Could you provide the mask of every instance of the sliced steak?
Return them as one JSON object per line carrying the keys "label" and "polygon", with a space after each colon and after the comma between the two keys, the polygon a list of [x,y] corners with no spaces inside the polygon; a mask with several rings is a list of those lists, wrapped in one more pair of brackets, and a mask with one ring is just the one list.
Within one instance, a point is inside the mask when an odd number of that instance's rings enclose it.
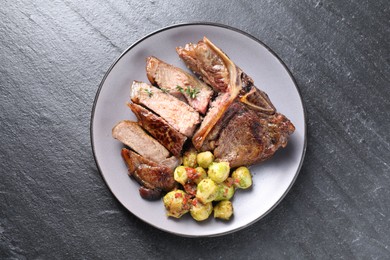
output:
{"label": "sliced steak", "polygon": [[173,176],[173,173],[169,167],[160,165],[158,166],[151,166],[146,164],[142,164],[136,170],[133,175],[137,176],[137,179],[141,179],[144,184],[144,186],[150,189],[154,189],[157,188],[161,189],[165,191],[169,191],[174,188],[176,183]]}
{"label": "sliced steak", "polygon": [[190,137],[192,136],[198,123],[200,122],[200,118],[199,113],[195,111],[192,107],[157,88],[145,83],[134,81],[131,90],[131,99],[134,103],[142,105],[148,108],[163,118],[173,127],[185,136]]}
{"label": "sliced steak", "polygon": [[151,160],[145,158],[135,152],[131,150],[126,148],[122,148],[121,150],[121,154],[126,163],[128,167],[128,174],[131,176],[137,170],[140,165],[145,164],[152,166],[158,166],[159,164]]}
{"label": "sliced steak", "polygon": [[182,134],[171,126],[163,119],[147,109],[139,105],[133,103],[127,104],[138,119],[138,124],[144,129],[166,148],[175,156],[180,156],[183,146],[188,137]]}
{"label": "sliced steak", "polygon": [[213,93],[212,89],[204,83],[183,70],[166,63],[154,57],[148,57],[147,60],[146,70],[148,78],[153,85],[157,85],[164,91],[166,91],[180,99],[184,97],[188,104],[197,111],[203,114],[206,112],[209,102]]}
{"label": "sliced steak", "polygon": [[128,120],[123,120],[116,125],[112,130],[112,136],[116,139],[120,141],[147,159],[151,160],[155,162],[160,162],[166,159],[169,155],[169,151],[157,141],[146,133],[138,124],[137,122],[133,122]]}
{"label": "sliced steak", "polygon": [[151,200],[161,198],[161,191],[169,191],[176,187],[176,183],[173,176],[173,169],[165,165],[157,163],[147,159],[132,151],[128,149],[124,148],[121,150],[121,154],[127,165],[129,175],[133,177],[141,186],[139,190],[141,197]]}
{"label": "sliced steak", "polygon": [[170,168],[172,171],[173,172],[177,166],[178,166],[182,163],[182,159],[183,158],[179,157],[172,156],[162,161],[161,164]]}

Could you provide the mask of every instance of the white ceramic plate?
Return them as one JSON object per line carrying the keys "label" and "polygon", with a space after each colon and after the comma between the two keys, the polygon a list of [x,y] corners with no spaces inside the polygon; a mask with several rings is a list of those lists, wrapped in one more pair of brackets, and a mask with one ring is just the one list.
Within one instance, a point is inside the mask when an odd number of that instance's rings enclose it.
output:
{"label": "white ceramic plate", "polygon": [[[151,225],[162,230],[179,235],[195,237],[204,236],[215,236],[233,232],[248,226],[265,216],[279,203],[289,190],[298,175],[304,156],[306,145],[306,126],[304,109],[298,89],[291,75],[285,65],[270,49],[257,39],[239,30],[222,25],[203,23],[177,25],[162,29],[146,36],[128,48],[114,63],[108,71],[101,83],[95,99],[91,119],[91,140],[96,163],[110,190],[123,206],[136,216]],[[241,190],[237,191],[232,201],[234,206],[234,216],[229,222],[216,220],[211,217],[206,221],[199,223],[193,220],[188,214],[179,220],[166,217],[163,204],[160,200],[152,202],[142,199],[138,192],[139,184],[127,175],[127,168],[119,152],[123,145],[111,137],[111,129],[119,120],[128,119],[136,121],[135,117],[125,104],[129,102],[130,86],[133,80],[148,82],[145,71],[145,61],[146,57],[153,55],[169,63],[185,69],[184,63],[180,60],[175,51],[175,47],[200,40],[203,36],[207,37],[222,50],[255,81],[255,85],[267,93],[278,111],[284,114],[292,121],[296,128],[295,132],[291,137],[287,148],[279,150],[272,159],[251,168],[254,185],[250,190]]]}

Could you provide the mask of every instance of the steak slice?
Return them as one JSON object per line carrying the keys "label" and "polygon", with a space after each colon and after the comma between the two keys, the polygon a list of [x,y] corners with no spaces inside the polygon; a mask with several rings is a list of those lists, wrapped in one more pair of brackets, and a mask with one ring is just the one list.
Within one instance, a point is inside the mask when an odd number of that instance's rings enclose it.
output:
{"label": "steak slice", "polygon": [[168,92],[181,100],[184,97],[188,104],[197,111],[203,114],[206,112],[209,102],[213,93],[212,89],[204,83],[183,70],[166,63],[152,56],[147,58],[146,70],[149,81],[154,85],[158,85],[162,89]]}
{"label": "steak slice", "polygon": [[162,161],[161,162],[162,165],[169,167],[172,171],[173,172],[177,166],[178,166],[182,163],[182,159],[183,158],[179,157],[172,156]]}
{"label": "steak slice", "polygon": [[157,199],[161,197],[162,191],[170,191],[176,187],[176,183],[173,176],[173,169],[165,165],[159,164],[147,159],[128,149],[122,147],[121,154],[127,165],[129,175],[133,177],[141,186],[139,190],[141,197],[146,199],[151,200]]}
{"label": "steak slice", "polygon": [[142,106],[132,103],[127,104],[138,119],[138,124],[144,129],[166,148],[175,156],[180,156],[182,149],[187,137],[179,132],[171,126],[163,119]]}
{"label": "steak slice", "polygon": [[112,136],[116,139],[120,141],[147,159],[151,160],[155,162],[160,162],[166,159],[169,155],[169,151],[157,141],[146,133],[138,124],[137,122],[133,122],[128,120],[124,120],[117,123],[112,130]]}
{"label": "steak slice", "polygon": [[200,122],[200,118],[199,113],[195,111],[192,107],[185,103],[155,87],[145,83],[134,81],[131,88],[131,99],[134,103],[142,105],[153,111],[164,119],[173,127],[185,136],[190,137],[192,136],[198,123]]}

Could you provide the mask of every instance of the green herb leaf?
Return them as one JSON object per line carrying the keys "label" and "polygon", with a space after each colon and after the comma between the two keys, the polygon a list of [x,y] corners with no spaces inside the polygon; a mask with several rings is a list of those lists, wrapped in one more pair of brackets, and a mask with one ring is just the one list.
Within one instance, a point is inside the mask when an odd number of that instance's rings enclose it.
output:
{"label": "green herb leaf", "polygon": [[177,85],[176,88],[177,89],[182,93],[184,93],[184,90],[181,86]]}
{"label": "green herb leaf", "polygon": [[195,99],[198,93],[200,93],[200,90],[196,88],[192,88],[190,85],[186,90],[186,93],[191,97],[189,98]]}
{"label": "green herb leaf", "polygon": [[183,94],[186,93],[190,98],[195,99],[198,93],[200,93],[200,90],[196,88],[191,88],[193,87],[189,86],[184,90],[181,86],[177,85],[176,88],[177,89]]}
{"label": "green herb leaf", "polygon": [[160,88],[162,92],[168,94],[169,92],[169,90],[164,88]]}
{"label": "green herb leaf", "polygon": [[153,96],[153,92],[149,89],[142,89],[149,95],[147,96],[152,97]]}

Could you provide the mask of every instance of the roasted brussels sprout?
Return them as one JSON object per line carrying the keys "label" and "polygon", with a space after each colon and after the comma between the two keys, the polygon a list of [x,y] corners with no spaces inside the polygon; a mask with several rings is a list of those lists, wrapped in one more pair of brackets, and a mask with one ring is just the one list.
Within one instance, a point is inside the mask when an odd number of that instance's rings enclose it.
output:
{"label": "roasted brussels sprout", "polygon": [[229,220],[230,218],[233,214],[233,207],[231,201],[227,200],[222,200],[224,201],[220,201],[217,205],[214,206],[214,218],[219,218],[225,220]]}
{"label": "roasted brussels sprout", "polygon": [[195,167],[196,175],[196,176],[191,180],[197,184],[199,184],[200,181],[206,178],[207,178],[207,174],[205,170],[201,167],[197,167],[196,169]]}
{"label": "roasted brussels sprout", "polygon": [[197,221],[201,221],[205,220],[211,215],[213,208],[212,204],[211,202],[203,203],[199,201],[199,200],[195,198],[192,202],[191,204],[190,213],[193,218]]}
{"label": "roasted brussels sprout", "polygon": [[211,163],[208,169],[208,177],[217,183],[221,183],[227,179],[229,175],[230,171],[229,163],[227,162],[214,162],[212,163]]}
{"label": "roasted brussels sprout", "polygon": [[197,187],[196,198],[203,203],[205,203],[213,201],[217,195],[218,188],[216,183],[212,180],[208,178],[207,178],[200,181]]}
{"label": "roasted brussels sprout", "polygon": [[208,168],[210,164],[214,161],[214,155],[209,151],[205,151],[207,152],[202,152],[198,154],[197,155],[197,162],[199,166],[204,168]]}
{"label": "roasted brussels sprout", "polygon": [[188,167],[195,168],[197,165],[197,153],[195,149],[191,149],[191,150],[186,151],[183,156],[183,165]]}
{"label": "roasted brussels sprout", "polygon": [[226,181],[217,185],[218,186],[217,195],[215,199],[213,200],[218,201],[225,200],[229,200],[233,197],[235,190],[234,185],[231,183]]}
{"label": "roasted brussels sprout", "polygon": [[243,166],[238,168],[232,173],[232,177],[234,181],[234,185],[238,188],[242,189],[246,189],[250,187],[252,184],[252,179],[251,174],[248,168]]}
{"label": "roasted brussels sprout", "polygon": [[183,185],[188,181],[188,176],[187,172],[186,167],[182,166],[178,166],[174,171],[174,180]]}
{"label": "roasted brussels sprout", "polygon": [[176,218],[180,218],[181,216],[189,211],[191,205],[190,204],[189,197],[184,191],[180,190],[173,190],[166,194],[163,198],[163,202],[165,207],[167,211],[167,216],[170,216]]}

